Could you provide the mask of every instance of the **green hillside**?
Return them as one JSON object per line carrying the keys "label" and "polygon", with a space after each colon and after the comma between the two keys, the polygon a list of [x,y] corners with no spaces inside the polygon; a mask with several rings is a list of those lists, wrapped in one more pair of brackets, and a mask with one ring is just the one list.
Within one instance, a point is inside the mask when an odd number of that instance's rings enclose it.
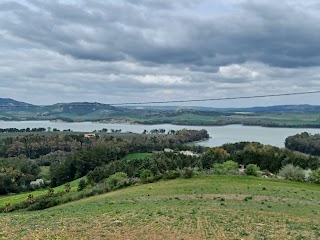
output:
{"label": "green hillside", "polygon": [[32,212],[14,212],[1,215],[0,232],[1,239],[220,239],[320,239],[320,189],[318,185],[239,176],[204,176],[190,179],[178,179],[131,187],[101,195],[99,195],[45,210]]}
{"label": "green hillside", "polygon": [[12,121],[13,120],[58,120],[68,122],[95,121],[100,121],[108,123],[126,123],[157,124],[168,123],[180,125],[196,125],[219,126],[234,124],[239,124],[269,127],[309,127],[320,128],[320,106],[306,105],[285,105],[264,107],[242,108],[216,108],[188,106],[183,107],[173,106],[152,106],[136,107],[128,106],[120,107],[102,103],[90,102],[61,103],[43,106],[32,105],[27,103],[19,102],[12,99],[4,99],[0,98],[0,120]]}

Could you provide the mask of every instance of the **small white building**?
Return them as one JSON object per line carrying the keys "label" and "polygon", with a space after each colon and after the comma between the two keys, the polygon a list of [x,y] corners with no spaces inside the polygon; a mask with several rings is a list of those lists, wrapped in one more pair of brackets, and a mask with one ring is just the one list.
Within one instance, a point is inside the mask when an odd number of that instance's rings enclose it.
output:
{"label": "small white building", "polygon": [[94,138],[96,135],[93,133],[88,133],[83,135],[85,136],[83,137],[88,138]]}
{"label": "small white building", "polygon": [[188,156],[199,156],[199,154],[197,154],[191,151],[187,150],[185,151],[181,151],[178,153]]}
{"label": "small white building", "polygon": [[164,151],[165,152],[174,152],[174,150],[169,148],[165,148]]}

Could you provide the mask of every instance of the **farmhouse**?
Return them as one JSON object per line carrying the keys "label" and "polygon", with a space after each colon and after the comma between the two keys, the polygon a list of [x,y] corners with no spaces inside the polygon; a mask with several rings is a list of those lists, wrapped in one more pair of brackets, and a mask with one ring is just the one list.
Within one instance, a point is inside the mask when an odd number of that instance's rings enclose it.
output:
{"label": "farmhouse", "polygon": [[96,135],[93,133],[88,133],[83,135],[85,136],[83,137],[88,138],[94,138]]}

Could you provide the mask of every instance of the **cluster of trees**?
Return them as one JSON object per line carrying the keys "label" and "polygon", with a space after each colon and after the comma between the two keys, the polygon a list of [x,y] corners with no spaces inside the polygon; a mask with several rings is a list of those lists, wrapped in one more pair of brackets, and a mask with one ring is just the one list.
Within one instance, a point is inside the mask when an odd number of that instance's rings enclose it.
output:
{"label": "cluster of trees", "polygon": [[46,130],[46,128],[27,128],[23,129],[11,128],[0,128],[0,133],[14,133],[29,132],[45,132]]}
{"label": "cluster of trees", "polygon": [[225,144],[221,146],[230,156],[229,158],[237,163],[246,165],[249,164],[254,164],[258,165],[261,169],[269,171],[273,173],[277,173],[282,167],[288,164],[292,164],[300,167],[304,169],[316,169],[320,167],[320,160],[318,157],[310,156],[305,156],[296,153],[287,149],[284,149],[268,145],[264,145],[259,143],[253,142],[241,142],[233,144]]}
{"label": "cluster of trees", "polygon": [[209,136],[206,130],[188,130],[184,129],[175,132],[174,134],[164,135],[154,135],[138,134],[134,136],[131,142],[129,152],[143,152],[160,151],[164,149],[169,147],[175,149],[182,149],[184,148],[183,144],[185,143],[202,140],[208,138]]}
{"label": "cluster of trees", "polygon": [[151,129],[150,131],[146,130],[143,131],[143,134],[149,134],[147,133],[152,134],[175,134],[176,131],[174,130],[170,130],[166,131],[165,129]]}
{"label": "cluster of trees", "polygon": [[38,158],[51,152],[54,152],[59,150],[68,152],[81,149],[87,147],[91,144],[90,140],[89,140],[82,135],[67,135],[61,134],[49,135],[31,134],[25,135],[27,136],[8,137],[0,140],[0,157],[16,157],[20,155],[25,155],[27,158],[34,159]]}
{"label": "cluster of trees", "polygon": [[40,169],[38,165],[28,160],[23,156],[19,156],[14,158],[0,159],[0,195],[11,193],[17,193],[29,189],[29,183],[34,180],[35,180],[39,173]]}
{"label": "cluster of trees", "polygon": [[[57,161],[50,165],[51,181],[51,186],[54,187],[86,175],[91,171],[99,167],[112,163],[121,164],[121,163],[127,163],[121,159],[129,153],[142,152],[162,151],[163,149],[168,147],[181,150],[185,150],[186,148],[203,151],[204,148],[199,146],[193,147],[189,147],[182,145],[185,143],[199,140],[208,137],[207,131],[203,130],[198,131],[194,130],[184,130],[176,131],[175,135],[163,135],[155,136],[135,135],[131,140],[111,137],[94,143],[90,149],[82,150],[72,155],[67,156],[61,161]],[[118,172],[122,169],[117,168],[119,171],[112,171],[112,173]],[[167,161],[174,161],[174,159],[169,159],[168,157]],[[165,171],[169,169],[164,169]]]}
{"label": "cluster of trees", "polygon": [[182,154],[167,152],[155,154],[143,160],[139,159],[128,161],[123,161],[119,160],[113,161],[95,168],[89,172],[88,177],[94,182],[98,182],[117,172],[124,172],[130,177],[139,177],[143,171],[148,170],[151,176],[155,176],[157,178],[162,177],[170,172],[187,168],[195,168],[205,170],[215,170],[216,172],[231,171],[239,172],[238,168],[240,164],[247,166],[245,172],[248,175],[256,175],[260,169],[264,170],[269,173],[278,173],[283,167],[291,164],[302,169],[310,169],[315,170],[320,168],[320,159],[316,157],[306,157],[295,153],[289,150],[253,142],[241,142],[233,144],[226,144],[221,147],[208,148],[202,156],[186,156]]}
{"label": "cluster of trees", "polygon": [[[113,133],[121,133],[122,131],[122,129],[110,129],[110,132]],[[100,130],[94,130],[94,132],[98,132],[107,133],[109,130],[105,128],[104,128]]]}
{"label": "cluster of trees", "polygon": [[285,144],[286,148],[296,151],[319,156],[320,154],[320,134],[317,134],[313,135],[306,132],[302,132],[304,133],[294,135],[287,138],[286,137]]}
{"label": "cluster of trees", "polygon": [[129,153],[157,151],[167,147],[184,150],[190,148],[202,151],[201,147],[192,147],[184,146],[183,143],[199,140],[208,137],[207,131],[182,130],[169,135],[153,135],[133,134],[131,138],[123,139],[119,137],[110,136],[87,139],[81,134],[63,134],[59,133],[47,135],[48,134],[37,134],[31,133],[27,135],[14,137],[8,137],[0,140],[0,162],[0,194],[5,194],[11,192],[19,192],[28,189],[31,181],[36,180],[39,176],[39,166],[49,166],[51,186],[57,186],[86,175],[90,171],[94,170],[95,168],[121,159]]}
{"label": "cluster of trees", "polygon": [[176,176],[182,170],[188,168],[193,168],[197,167],[198,169],[202,168],[201,158],[196,156],[187,156],[182,154],[170,152],[163,152],[159,153],[155,153],[151,156],[144,159],[135,159],[128,161],[117,160],[101,166],[97,167],[88,173],[88,180],[97,183],[106,178],[118,172],[123,172],[127,174],[129,178],[140,177],[142,175],[148,173],[143,178],[149,177],[149,182],[155,179],[164,178],[169,179],[174,178],[170,175]]}

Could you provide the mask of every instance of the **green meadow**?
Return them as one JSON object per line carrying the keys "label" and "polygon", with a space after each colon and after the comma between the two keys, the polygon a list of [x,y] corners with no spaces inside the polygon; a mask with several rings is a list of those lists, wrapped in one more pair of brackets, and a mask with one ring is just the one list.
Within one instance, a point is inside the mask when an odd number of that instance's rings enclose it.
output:
{"label": "green meadow", "polygon": [[[44,210],[40,211],[20,211],[1,214],[0,233],[0,239],[220,239],[320,239],[320,189],[319,185],[278,180],[239,176],[199,176],[189,179],[178,179],[134,186],[87,198]],[[19,195],[0,198],[1,203],[7,201],[17,201],[15,197],[27,197],[21,194]],[[72,186],[77,183],[73,181]]]}

